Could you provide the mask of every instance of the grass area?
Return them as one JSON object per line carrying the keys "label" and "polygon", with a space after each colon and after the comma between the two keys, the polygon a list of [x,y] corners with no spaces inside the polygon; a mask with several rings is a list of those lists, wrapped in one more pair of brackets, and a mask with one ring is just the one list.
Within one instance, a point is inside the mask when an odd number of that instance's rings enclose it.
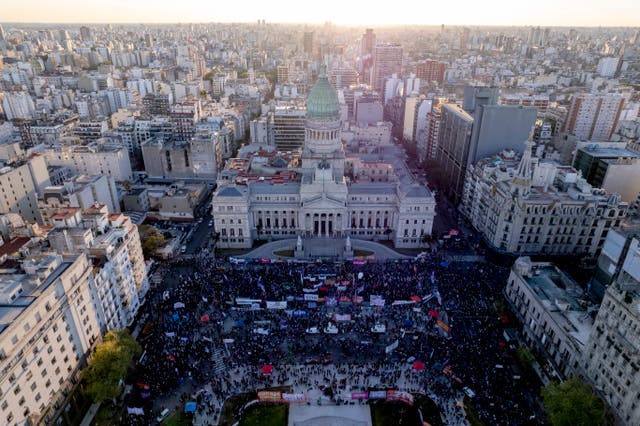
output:
{"label": "grass area", "polygon": [[354,256],[357,257],[365,257],[373,255],[375,253],[372,251],[359,249],[355,249],[354,252]]}
{"label": "grass area", "polygon": [[480,419],[471,399],[465,396],[464,401],[464,407],[467,419],[471,426],[485,426],[484,422]]}
{"label": "grass area", "polygon": [[257,392],[249,392],[235,395],[226,400],[222,408],[220,417],[219,426],[231,426],[238,422],[240,409],[250,401],[257,399]]}
{"label": "grass area", "polygon": [[163,426],[188,426],[192,425],[192,416],[178,411],[175,411],[168,416],[162,423]]}
{"label": "grass area", "polygon": [[420,420],[418,412],[415,406],[410,406],[402,402],[391,401],[393,402],[382,401],[371,404],[371,413],[373,426],[410,425],[420,425]]}
{"label": "grass area", "polygon": [[243,415],[243,417],[239,424],[242,426],[286,426],[288,422],[288,404],[259,403],[249,407]]}
{"label": "grass area", "polygon": [[274,251],[273,253],[278,256],[285,257],[294,257],[294,250],[280,250],[278,251]]}

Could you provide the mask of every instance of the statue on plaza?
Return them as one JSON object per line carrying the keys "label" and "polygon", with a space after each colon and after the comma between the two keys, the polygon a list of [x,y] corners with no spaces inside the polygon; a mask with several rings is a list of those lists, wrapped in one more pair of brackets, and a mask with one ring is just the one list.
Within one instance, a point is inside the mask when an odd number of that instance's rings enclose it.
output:
{"label": "statue on plaza", "polygon": [[302,240],[300,235],[299,234],[297,238],[296,249],[297,251],[301,251],[302,249]]}
{"label": "statue on plaza", "polygon": [[351,251],[352,248],[351,243],[350,236],[347,236],[345,246],[345,250],[347,251]]}

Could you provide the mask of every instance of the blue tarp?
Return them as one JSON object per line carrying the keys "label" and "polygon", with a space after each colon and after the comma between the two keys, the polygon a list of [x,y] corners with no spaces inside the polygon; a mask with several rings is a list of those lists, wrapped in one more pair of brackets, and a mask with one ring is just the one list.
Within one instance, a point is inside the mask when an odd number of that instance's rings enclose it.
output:
{"label": "blue tarp", "polygon": [[189,402],[185,404],[184,412],[187,413],[195,413],[196,409],[196,402]]}
{"label": "blue tarp", "polygon": [[448,262],[444,261],[443,260],[440,264],[440,266],[444,267],[448,267]]}

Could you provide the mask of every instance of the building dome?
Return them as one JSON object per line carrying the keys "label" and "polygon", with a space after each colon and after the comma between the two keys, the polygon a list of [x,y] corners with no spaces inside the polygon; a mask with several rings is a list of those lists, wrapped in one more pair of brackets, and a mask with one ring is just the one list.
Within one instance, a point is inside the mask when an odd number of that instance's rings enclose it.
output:
{"label": "building dome", "polygon": [[336,118],[339,116],[340,106],[336,90],[329,82],[326,73],[326,65],[321,65],[319,78],[313,87],[307,100],[307,118]]}

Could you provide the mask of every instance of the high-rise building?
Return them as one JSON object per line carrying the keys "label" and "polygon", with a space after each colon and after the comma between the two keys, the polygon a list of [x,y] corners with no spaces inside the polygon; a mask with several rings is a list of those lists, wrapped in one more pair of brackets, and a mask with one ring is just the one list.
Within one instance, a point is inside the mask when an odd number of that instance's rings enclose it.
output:
{"label": "high-rise building", "polygon": [[573,135],[582,140],[587,140],[606,141],[610,140],[615,130],[624,105],[624,99],[622,95],[613,93],[603,95],[589,94],[582,94],[572,96],[571,104],[567,112],[566,119],[563,126],[562,131]]}
{"label": "high-rise building", "polygon": [[358,72],[354,69],[349,67],[333,68],[329,73],[329,81],[338,89],[347,88],[353,85],[358,85]]}
{"label": "high-rise building", "polygon": [[277,82],[280,83],[288,83],[290,80],[290,69],[288,65],[279,65],[277,68]]}
{"label": "high-rise building", "polygon": [[378,93],[368,92],[356,93],[354,96],[354,112],[355,122],[359,124],[374,124],[383,121],[383,106]]}
{"label": "high-rise building", "polygon": [[[80,378],[80,370],[86,364],[87,356],[100,338],[101,332],[97,309],[90,285],[93,267],[85,254],[62,257],[52,252],[40,252],[18,260],[21,268],[4,269],[0,275],[0,302],[2,306],[0,313],[0,368],[2,372],[0,379],[3,424],[51,424],[64,408],[67,396],[72,393]],[[0,248],[2,256],[12,255],[28,242],[30,238],[20,237]]]}
{"label": "high-rise building", "polygon": [[313,54],[313,47],[314,32],[310,31],[312,32],[304,32],[303,39],[303,51],[309,55]]}
{"label": "high-rise building", "polygon": [[360,65],[359,70],[362,82],[369,84],[371,84],[371,68],[373,64],[373,56],[374,48],[376,44],[376,37],[372,29],[366,29],[365,33],[362,37],[361,44],[360,61]]}
{"label": "high-rise building", "polygon": [[481,159],[495,154],[509,148],[519,153],[522,149],[522,141],[528,139],[535,124],[537,113],[535,107],[523,107],[485,104],[477,106],[473,115],[474,121],[467,164],[475,163]]}
{"label": "high-rise building", "polygon": [[498,88],[494,87],[476,86],[465,86],[464,91],[464,95],[462,108],[468,113],[473,114],[479,105],[496,105],[498,102]]}
{"label": "high-rise building", "polygon": [[438,135],[437,152],[436,159],[442,171],[442,178],[443,182],[447,187],[448,196],[453,199],[455,203],[459,202],[462,196],[463,188],[473,124],[473,117],[466,112],[458,105],[448,103],[442,105],[440,124]]}
{"label": "high-rise building", "polygon": [[12,120],[17,119],[28,120],[34,118],[35,105],[29,93],[22,91],[18,92],[4,92],[3,107],[7,120]]}
{"label": "high-rise building", "polygon": [[376,36],[373,29],[365,29],[365,33],[362,37],[361,48],[361,56],[369,55],[372,56],[373,54],[374,48],[376,44]]}
{"label": "high-rise building", "polygon": [[81,26],[80,29],[80,33],[82,40],[87,41],[89,41],[91,38],[91,30],[90,28],[85,26]]}
{"label": "high-rise building", "polygon": [[38,209],[37,196],[50,182],[46,163],[43,157],[36,156],[25,163],[18,163],[14,166],[7,166],[0,169],[0,187],[4,196],[0,198],[0,214],[11,213],[18,213],[24,220],[42,222],[42,218]]}
{"label": "high-rise building", "polygon": [[437,158],[439,132],[441,120],[441,105],[438,104],[434,106],[427,115],[427,122],[428,120],[426,135],[424,145],[424,157],[421,157],[421,161],[428,159],[432,160]]}
{"label": "high-rise building", "polygon": [[416,65],[416,77],[423,81],[427,83],[435,82],[439,84],[443,84],[446,68],[446,63],[433,60],[427,60],[421,61]]}
{"label": "high-rise building", "polygon": [[373,60],[372,79],[371,84],[374,89],[380,93],[383,93],[385,78],[389,77],[394,74],[401,75],[402,71],[403,55],[403,50],[401,45],[397,44],[379,44],[374,47]]}
{"label": "high-rise building", "polygon": [[175,125],[174,134],[175,141],[189,141],[195,134],[195,126],[201,116],[201,105],[199,100],[191,100],[173,104],[169,116],[171,122]]}
{"label": "high-rise building", "polygon": [[290,151],[298,149],[302,147],[305,139],[305,119],[306,111],[304,108],[292,107],[276,107],[273,117],[273,127],[274,143],[277,149],[281,151]]}

